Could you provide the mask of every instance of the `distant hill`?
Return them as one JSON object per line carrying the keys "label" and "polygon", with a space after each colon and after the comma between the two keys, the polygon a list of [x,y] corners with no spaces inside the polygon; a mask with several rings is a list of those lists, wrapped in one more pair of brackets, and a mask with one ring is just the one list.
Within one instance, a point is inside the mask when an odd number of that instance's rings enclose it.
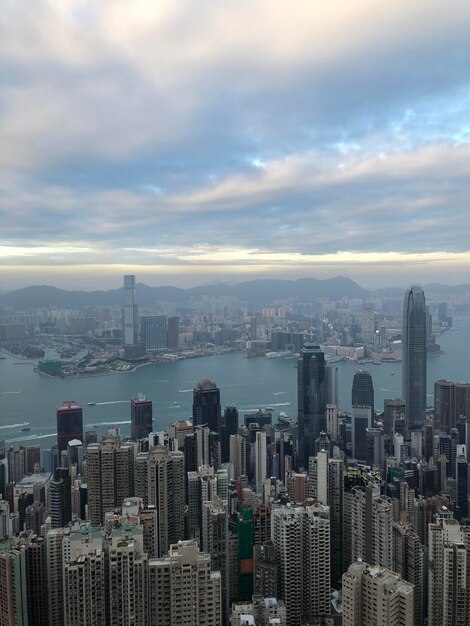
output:
{"label": "distant hill", "polygon": [[[268,305],[277,300],[294,297],[308,302],[317,297],[336,299],[343,297],[365,299],[371,294],[349,278],[341,277],[322,280],[310,278],[296,280],[264,279],[243,282],[233,285],[219,283],[184,289],[171,286],[151,287],[144,284],[137,284],[137,298],[140,306],[152,306],[161,301],[175,302],[182,305],[189,304],[191,297],[199,297],[205,295],[211,297],[232,296],[250,304]],[[53,306],[68,308],[75,308],[109,306],[121,306],[123,299],[123,288],[106,291],[71,291],[49,286],[41,285],[23,288],[0,295],[0,304],[11,306],[18,310],[34,309]]]}
{"label": "distant hill", "polygon": [[[137,284],[137,299],[140,307],[151,307],[161,301],[177,303],[182,306],[189,305],[192,297],[206,296],[211,297],[232,296],[249,305],[260,307],[269,305],[288,298],[295,298],[301,301],[312,301],[316,298],[322,297],[337,300],[343,297],[361,299],[368,302],[373,297],[402,299],[404,288],[386,288],[373,291],[368,291],[349,278],[339,276],[329,279],[304,278],[296,280],[274,279],[261,279],[241,282],[236,284],[215,283],[184,289],[171,286],[152,287],[144,284]],[[70,291],[40,284],[0,294],[0,305],[7,305],[19,310],[35,309],[45,307],[77,308],[111,306],[121,306],[123,301],[123,289],[88,291]],[[470,285],[449,286],[435,283],[424,286],[425,293],[443,295],[470,293]]]}

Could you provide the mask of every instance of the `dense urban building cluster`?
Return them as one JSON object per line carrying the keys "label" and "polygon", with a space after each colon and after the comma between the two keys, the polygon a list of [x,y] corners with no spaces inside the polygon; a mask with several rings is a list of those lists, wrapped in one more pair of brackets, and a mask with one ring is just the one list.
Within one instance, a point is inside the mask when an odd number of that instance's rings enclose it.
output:
{"label": "dense urban building cluster", "polygon": [[[194,382],[192,416],[169,424],[165,430],[154,430],[152,399],[140,395],[129,400],[130,438],[113,428],[99,440],[94,430],[84,430],[83,409],[71,400],[57,408],[57,444],[41,452],[38,446],[0,448],[0,626],[182,626],[305,626],[320,624],[335,626],[463,625],[470,624],[470,471],[470,384],[436,380],[434,409],[428,409],[426,400],[427,350],[434,340],[430,335],[429,315],[423,290],[414,286],[405,292],[402,333],[403,397],[386,399],[382,411],[375,406],[373,381],[369,370],[357,369],[351,391],[351,412],[345,413],[338,408],[338,372],[330,351],[306,329],[272,330],[270,340],[273,351],[291,349],[297,356],[297,410],[294,416],[281,415],[276,421],[272,407],[241,412],[234,404],[222,405],[223,390],[206,377]],[[179,344],[175,317],[146,316],[138,317],[134,276],[125,276],[122,345],[128,359],[140,358],[142,349],[164,351]],[[373,307],[365,306],[362,319],[364,346],[381,342]],[[260,341],[256,316],[251,321],[252,342]],[[450,325],[446,310],[438,313]]]}

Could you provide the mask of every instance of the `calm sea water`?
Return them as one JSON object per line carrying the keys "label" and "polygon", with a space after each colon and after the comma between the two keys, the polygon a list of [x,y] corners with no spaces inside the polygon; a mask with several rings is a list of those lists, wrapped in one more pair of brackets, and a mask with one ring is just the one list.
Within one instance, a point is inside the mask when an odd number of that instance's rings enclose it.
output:
{"label": "calm sea water", "polygon": [[[206,377],[213,379],[221,389],[222,404],[235,403],[241,411],[271,406],[276,414],[282,411],[293,414],[296,377],[296,358],[245,358],[240,352],[151,365],[130,373],[77,379],[56,379],[40,376],[33,371],[32,365],[10,357],[0,361],[0,437],[8,444],[38,444],[47,448],[55,442],[55,410],[63,401],[74,400],[84,408],[84,424],[90,428],[95,426],[100,436],[110,425],[117,425],[125,436],[130,432],[130,399],[141,392],[153,401],[155,429],[163,429],[170,422],[191,417],[192,389],[199,380]],[[454,328],[440,337],[443,354],[428,359],[428,404],[433,404],[433,384],[439,377],[459,381],[470,380],[470,317],[454,319]],[[383,407],[384,398],[401,396],[401,363],[377,365],[368,364],[361,367],[371,370],[374,384],[376,409]],[[340,408],[350,410],[352,379],[357,366],[344,362],[338,363]],[[20,432],[27,422],[30,428],[30,432]],[[96,402],[97,406],[88,406],[87,402]]]}

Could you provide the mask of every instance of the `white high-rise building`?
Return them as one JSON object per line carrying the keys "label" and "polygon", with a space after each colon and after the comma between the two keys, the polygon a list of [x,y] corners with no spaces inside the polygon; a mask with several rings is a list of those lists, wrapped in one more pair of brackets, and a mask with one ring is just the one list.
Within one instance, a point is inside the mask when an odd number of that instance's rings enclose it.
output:
{"label": "white high-rise building", "polygon": [[302,507],[281,506],[272,510],[271,525],[271,538],[274,544],[282,599],[286,605],[287,623],[291,626],[299,626],[304,623],[313,622],[315,618],[329,613],[330,580],[330,531],[329,508],[320,504]]}
{"label": "white high-rise building", "polygon": [[361,334],[364,342],[368,344],[373,344],[374,340],[375,332],[375,313],[372,305],[365,305],[362,312],[361,327]]}
{"label": "white high-rise building", "polygon": [[123,342],[124,346],[133,346],[137,344],[138,311],[136,301],[135,275],[124,275],[124,293],[123,316]]}
{"label": "white high-rise building", "polygon": [[468,575],[470,567],[470,527],[461,525],[453,518],[438,518],[436,522],[429,524],[429,561],[430,565],[428,576],[428,625],[433,626],[445,626],[466,625],[470,623],[470,581]]}
{"label": "white high-rise building", "polygon": [[88,506],[89,516],[92,526],[97,527],[103,524],[105,513],[119,507],[126,498],[134,495],[134,448],[132,444],[126,444],[117,436],[109,436],[103,438],[100,443],[92,443],[87,448],[87,457],[86,461],[88,493]]}
{"label": "white high-rise building", "polygon": [[337,405],[333,404],[328,404],[326,408],[327,428],[327,432],[330,436],[331,440],[337,442],[339,435],[338,410]]}
{"label": "white high-rise building", "polygon": [[199,552],[196,541],[179,541],[176,545],[171,545],[168,555],[160,559],[150,559],[149,564],[149,626],[222,626],[221,580],[220,572],[211,570],[211,559],[209,555]]}
{"label": "white high-rise building", "polygon": [[255,449],[255,475],[256,491],[260,494],[263,490],[263,483],[267,476],[267,441],[266,432],[262,431],[256,432]]}
{"label": "white high-rise building", "polygon": [[401,579],[399,575],[387,569],[376,566],[372,566],[360,561],[352,564],[342,578],[342,626],[359,626],[363,625],[384,626],[412,626],[414,622],[414,586]]}

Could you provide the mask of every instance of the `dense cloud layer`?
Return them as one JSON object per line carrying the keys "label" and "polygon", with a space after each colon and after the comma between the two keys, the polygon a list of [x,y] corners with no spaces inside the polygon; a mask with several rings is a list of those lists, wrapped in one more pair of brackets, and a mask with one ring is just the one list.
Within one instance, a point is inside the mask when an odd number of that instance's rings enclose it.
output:
{"label": "dense cloud layer", "polygon": [[5,0],[0,17],[0,255],[9,281],[31,282],[33,276],[52,282],[86,266],[102,266],[104,277],[130,266],[157,278],[194,273],[204,277],[271,273],[300,275],[342,271],[356,277],[351,260],[372,271],[389,271],[391,282],[401,273],[395,269],[416,262],[430,271],[461,271],[469,250],[470,162],[470,4],[465,0],[380,3],[372,1],[284,4],[250,0],[219,3],[197,2],[36,1],[28,4]]}

